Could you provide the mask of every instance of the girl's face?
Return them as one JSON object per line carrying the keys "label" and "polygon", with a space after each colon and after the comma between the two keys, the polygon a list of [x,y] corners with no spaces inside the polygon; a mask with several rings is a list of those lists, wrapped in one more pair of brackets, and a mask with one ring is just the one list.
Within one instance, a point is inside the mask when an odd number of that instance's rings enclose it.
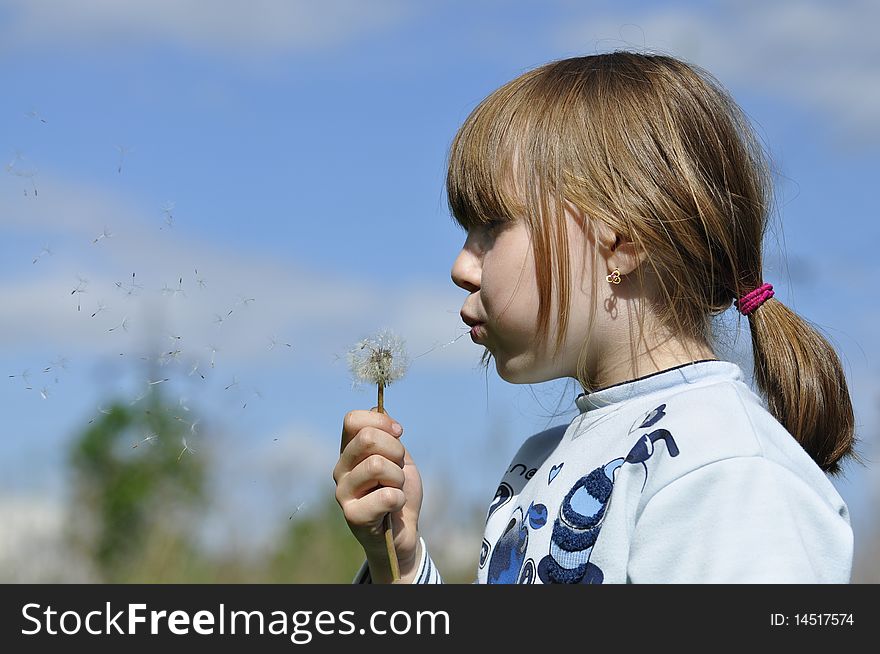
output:
{"label": "girl's face", "polygon": [[493,354],[499,376],[511,383],[534,383],[574,375],[579,348],[584,341],[589,309],[589,290],[585,281],[590,279],[591,262],[584,261],[582,227],[567,210],[566,216],[569,239],[571,292],[569,327],[557,359],[551,359],[558,320],[558,301],[554,294],[551,314],[549,343],[531,344],[537,328],[538,306],[538,291],[530,231],[526,222],[519,220],[472,228],[452,268],[451,275],[455,284],[471,293],[462,307],[462,318],[468,322],[477,321],[482,323],[472,335],[474,341],[485,346]]}

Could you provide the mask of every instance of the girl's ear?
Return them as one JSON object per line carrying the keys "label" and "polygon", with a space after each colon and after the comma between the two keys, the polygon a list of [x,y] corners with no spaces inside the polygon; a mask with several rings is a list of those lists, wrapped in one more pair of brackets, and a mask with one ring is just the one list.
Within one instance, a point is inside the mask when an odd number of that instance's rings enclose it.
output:
{"label": "girl's ear", "polygon": [[617,268],[623,276],[633,272],[642,262],[645,257],[644,251],[639,248],[634,242],[625,240],[619,235],[615,234],[615,239],[613,244],[610,248],[610,254],[608,258],[608,264],[612,269]]}

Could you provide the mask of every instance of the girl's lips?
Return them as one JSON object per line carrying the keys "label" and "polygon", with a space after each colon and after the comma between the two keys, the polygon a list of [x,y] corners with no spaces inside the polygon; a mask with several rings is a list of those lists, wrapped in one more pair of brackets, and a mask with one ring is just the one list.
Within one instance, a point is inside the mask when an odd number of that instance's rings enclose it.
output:
{"label": "girl's lips", "polygon": [[479,323],[471,327],[470,334],[471,338],[475,341],[484,336],[485,336],[485,327],[483,323]]}

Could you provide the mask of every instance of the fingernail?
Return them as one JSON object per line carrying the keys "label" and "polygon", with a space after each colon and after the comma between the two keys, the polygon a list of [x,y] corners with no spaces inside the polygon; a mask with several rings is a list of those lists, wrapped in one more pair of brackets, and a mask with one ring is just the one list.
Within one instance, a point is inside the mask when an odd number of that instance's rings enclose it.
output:
{"label": "fingernail", "polygon": [[402,434],[403,430],[402,426],[394,420],[392,423],[392,430],[394,433],[398,435]]}

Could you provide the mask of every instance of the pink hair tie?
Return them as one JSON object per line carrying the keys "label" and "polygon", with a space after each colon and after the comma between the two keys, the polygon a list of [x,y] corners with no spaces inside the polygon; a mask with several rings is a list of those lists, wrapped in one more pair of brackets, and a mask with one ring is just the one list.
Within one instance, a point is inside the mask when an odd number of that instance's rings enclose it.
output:
{"label": "pink hair tie", "polygon": [[748,315],[756,309],[768,299],[774,295],[772,284],[765,283],[733,303],[743,315]]}

